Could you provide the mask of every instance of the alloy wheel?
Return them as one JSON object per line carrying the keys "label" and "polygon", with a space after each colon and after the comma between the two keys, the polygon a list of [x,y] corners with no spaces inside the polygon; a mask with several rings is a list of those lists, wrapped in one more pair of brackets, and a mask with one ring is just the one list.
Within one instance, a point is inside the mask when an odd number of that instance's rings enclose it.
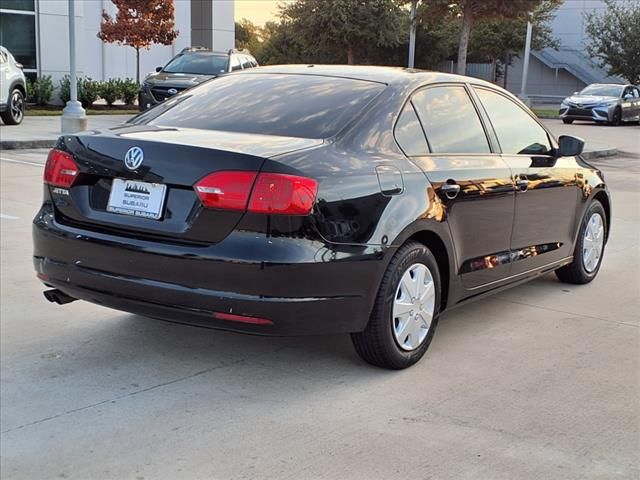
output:
{"label": "alloy wheel", "polygon": [[10,106],[11,116],[15,123],[17,124],[21,122],[24,114],[24,101],[20,92],[18,91],[14,91],[11,97]]}
{"label": "alloy wheel", "polygon": [[426,338],[434,316],[436,292],[433,277],[428,267],[420,262],[410,266],[401,277],[395,296],[392,315],[392,328],[395,339],[402,350],[409,351],[417,349]]}

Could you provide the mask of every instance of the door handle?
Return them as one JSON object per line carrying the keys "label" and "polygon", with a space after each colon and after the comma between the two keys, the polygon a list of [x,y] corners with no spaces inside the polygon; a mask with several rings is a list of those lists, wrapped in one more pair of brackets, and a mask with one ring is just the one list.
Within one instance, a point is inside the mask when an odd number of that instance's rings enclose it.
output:
{"label": "door handle", "polygon": [[524,192],[527,191],[529,184],[529,180],[523,178],[519,178],[516,180],[516,184],[518,191]]}
{"label": "door handle", "polygon": [[444,193],[447,199],[452,200],[456,198],[460,191],[460,185],[459,185],[455,183],[445,183],[439,188],[440,192]]}

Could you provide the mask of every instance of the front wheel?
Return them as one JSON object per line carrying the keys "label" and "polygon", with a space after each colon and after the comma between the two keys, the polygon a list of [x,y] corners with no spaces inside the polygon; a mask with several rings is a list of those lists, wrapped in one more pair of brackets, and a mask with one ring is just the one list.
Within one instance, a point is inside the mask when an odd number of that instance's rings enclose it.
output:
{"label": "front wheel", "polygon": [[575,248],[573,262],[555,271],[558,278],[563,282],[577,284],[585,284],[591,282],[596,276],[600,268],[604,252],[605,241],[607,233],[606,216],[603,206],[598,200],[593,200],[589,206],[581,223]]}
{"label": "front wheel", "polygon": [[6,111],[0,113],[0,116],[6,125],[18,125],[23,121],[25,106],[24,97],[21,91],[15,88],[10,95]]}
{"label": "front wheel", "polygon": [[620,125],[622,116],[620,107],[616,107],[614,111],[610,125],[616,126]]}
{"label": "front wheel", "polygon": [[435,257],[425,245],[415,242],[409,242],[401,247],[391,261],[383,278],[368,325],[363,332],[351,334],[351,338],[356,351],[367,362],[373,365],[389,369],[401,369],[409,367],[421,359],[426,352],[433,337],[437,325],[440,301],[441,288],[439,271]]}

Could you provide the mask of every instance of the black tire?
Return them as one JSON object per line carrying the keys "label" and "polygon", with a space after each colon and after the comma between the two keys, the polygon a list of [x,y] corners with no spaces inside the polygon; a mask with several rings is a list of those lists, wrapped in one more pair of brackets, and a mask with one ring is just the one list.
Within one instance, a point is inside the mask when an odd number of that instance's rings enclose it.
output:
{"label": "black tire", "polygon": [[616,107],[614,111],[613,116],[611,122],[608,123],[613,126],[617,126],[621,124],[621,111],[620,107]]}
{"label": "black tire", "polygon": [[569,119],[563,118],[562,120],[564,124],[572,124],[574,120],[573,119]]}
{"label": "black tire", "polygon": [[[437,326],[441,294],[440,276],[436,259],[427,247],[420,243],[411,241],[402,246],[397,252],[388,266],[380,286],[369,322],[364,332],[350,334],[356,351],[362,359],[371,364],[382,368],[398,370],[406,368],[418,362],[425,354],[430,344]],[[392,312],[396,293],[400,280],[408,268],[417,263],[421,263],[426,266],[432,275],[435,293],[435,306],[433,316],[425,338],[416,349],[409,351],[402,349],[394,337]]]}
{"label": "black tire", "polygon": [[587,271],[584,265],[583,258],[583,250],[585,235],[585,231],[590,218],[594,213],[598,213],[602,217],[604,229],[603,235],[606,240],[608,229],[605,211],[601,203],[597,200],[593,200],[587,209],[581,222],[574,252],[574,258],[572,263],[560,268],[555,271],[556,275],[560,281],[573,284],[585,284],[591,282],[597,275],[601,266],[606,244],[603,244],[602,250],[596,268],[591,272]]}
{"label": "black tire", "polygon": [[23,93],[18,89],[14,89],[10,94],[7,104],[7,110],[1,113],[0,112],[0,117],[6,125],[17,125],[21,123],[24,117],[25,103]]}

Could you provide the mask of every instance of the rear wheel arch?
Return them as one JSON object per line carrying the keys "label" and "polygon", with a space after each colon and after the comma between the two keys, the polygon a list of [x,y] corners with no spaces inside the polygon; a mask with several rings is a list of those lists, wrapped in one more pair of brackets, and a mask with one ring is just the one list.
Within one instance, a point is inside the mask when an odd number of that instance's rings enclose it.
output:
{"label": "rear wheel arch", "polygon": [[404,242],[415,241],[423,244],[429,249],[436,259],[438,266],[441,282],[440,312],[445,310],[447,303],[449,289],[451,258],[445,243],[439,235],[430,230],[423,230],[415,233]]}

